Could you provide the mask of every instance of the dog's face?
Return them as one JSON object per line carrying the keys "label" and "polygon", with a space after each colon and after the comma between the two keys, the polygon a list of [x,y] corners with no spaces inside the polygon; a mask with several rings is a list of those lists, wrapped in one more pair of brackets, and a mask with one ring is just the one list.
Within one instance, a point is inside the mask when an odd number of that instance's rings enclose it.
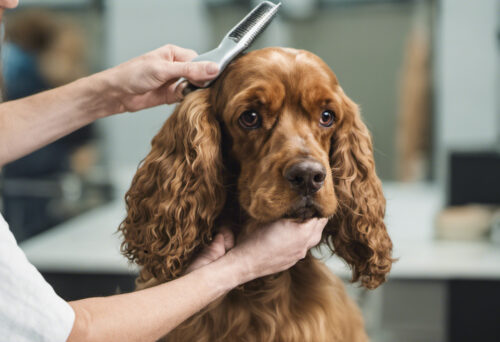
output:
{"label": "dog's face", "polygon": [[231,65],[215,86],[215,109],[232,139],[232,157],[239,162],[241,171],[238,180],[239,202],[249,215],[258,221],[272,221],[284,217],[304,219],[312,217],[329,217],[334,214],[337,204],[330,164],[330,152],[332,136],[344,114],[341,101],[343,94],[333,73],[323,61],[309,52],[277,48],[254,51],[240,58]]}
{"label": "dog's face", "polygon": [[320,58],[306,51],[277,48],[268,48],[249,53],[232,62],[210,88],[194,91],[182,101],[153,140],[151,151],[140,166],[126,195],[127,215],[120,228],[125,238],[122,248],[129,258],[143,266],[141,282],[153,277],[161,281],[175,278],[182,273],[197,250],[207,243],[217,229],[215,222],[222,216],[233,217],[223,209],[230,186],[227,182],[228,162],[236,161],[238,165],[237,186],[240,205],[256,223],[268,222],[283,218],[305,219],[315,217],[329,217],[322,241],[353,267],[353,281],[360,281],[365,287],[374,288],[384,281],[392,263],[392,244],[384,225],[385,202],[380,181],[376,175],[370,134],[362,121],[357,107],[344,93],[332,71]]}

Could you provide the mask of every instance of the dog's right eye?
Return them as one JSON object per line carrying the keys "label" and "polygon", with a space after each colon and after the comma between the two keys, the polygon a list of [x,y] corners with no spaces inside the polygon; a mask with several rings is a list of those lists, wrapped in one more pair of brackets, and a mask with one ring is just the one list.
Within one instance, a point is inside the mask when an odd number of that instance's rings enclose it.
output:
{"label": "dog's right eye", "polygon": [[320,122],[321,126],[326,127],[331,127],[333,124],[335,120],[335,115],[333,111],[329,110],[324,110],[321,115]]}
{"label": "dog's right eye", "polygon": [[259,114],[255,111],[253,110],[249,110],[242,113],[239,118],[239,122],[242,127],[246,129],[255,129],[260,127],[261,123],[261,118]]}

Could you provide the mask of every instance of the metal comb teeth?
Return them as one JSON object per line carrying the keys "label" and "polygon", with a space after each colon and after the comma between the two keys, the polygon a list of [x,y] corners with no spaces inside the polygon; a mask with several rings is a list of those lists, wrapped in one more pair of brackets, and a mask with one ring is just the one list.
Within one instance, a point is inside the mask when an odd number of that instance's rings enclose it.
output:
{"label": "metal comb teeth", "polygon": [[227,37],[238,43],[241,39],[245,39],[241,43],[247,46],[255,39],[258,34],[264,30],[271,20],[276,14],[281,4],[275,4],[269,1],[265,1],[260,4],[245,17],[228,33]]}

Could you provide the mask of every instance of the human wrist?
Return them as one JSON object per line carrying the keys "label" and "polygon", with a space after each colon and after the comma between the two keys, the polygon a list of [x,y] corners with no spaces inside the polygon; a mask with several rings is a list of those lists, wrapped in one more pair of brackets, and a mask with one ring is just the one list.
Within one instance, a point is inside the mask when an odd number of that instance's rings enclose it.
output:
{"label": "human wrist", "polygon": [[247,254],[243,248],[238,246],[228,251],[224,257],[228,259],[232,266],[236,282],[236,286],[238,286],[254,279],[258,277],[256,273],[256,269],[253,260],[249,258]]}
{"label": "human wrist", "polygon": [[87,77],[88,81],[92,88],[96,102],[99,106],[98,111],[100,118],[116,114],[125,112],[125,107],[122,101],[126,93],[123,86],[120,82],[115,67],[97,73]]}
{"label": "human wrist", "polygon": [[250,269],[249,265],[244,256],[238,249],[232,249],[217,260],[199,269],[192,272],[193,273],[200,273],[202,278],[212,278],[214,286],[221,293],[226,293],[236,287],[252,279],[250,275],[254,273]]}
{"label": "human wrist", "polygon": [[85,111],[92,121],[117,113],[116,108],[115,110],[116,104],[114,91],[111,83],[103,71],[80,79],[74,82],[74,86],[78,88],[83,95],[81,98],[83,100],[82,107]]}

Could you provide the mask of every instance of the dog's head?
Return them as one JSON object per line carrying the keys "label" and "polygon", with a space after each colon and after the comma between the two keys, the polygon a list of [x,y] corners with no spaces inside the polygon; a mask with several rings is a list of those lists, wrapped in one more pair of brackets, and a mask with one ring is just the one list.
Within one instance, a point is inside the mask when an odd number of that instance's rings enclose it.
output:
{"label": "dog's head", "polygon": [[[181,273],[195,250],[208,241],[213,233],[215,219],[220,215],[226,198],[222,145],[227,143],[228,155],[238,166],[237,184],[239,204],[250,217],[259,222],[268,222],[283,218],[306,219],[312,217],[330,217],[323,239],[335,253],[344,258],[353,267],[353,281],[360,280],[365,287],[374,288],[384,281],[392,263],[391,254],[392,246],[383,222],[385,203],[380,182],[376,176],[370,135],[360,118],[358,108],[344,93],[332,71],[320,58],[306,51],[276,48],[269,48],[248,53],[232,63],[211,88],[195,91],[186,97],[153,140],[153,148],[140,167],[126,196],[128,215],[120,227],[125,237],[123,248],[128,257],[144,266],[143,277],[150,275],[163,280],[171,279]],[[222,142],[222,136],[227,136],[227,141]]]}

